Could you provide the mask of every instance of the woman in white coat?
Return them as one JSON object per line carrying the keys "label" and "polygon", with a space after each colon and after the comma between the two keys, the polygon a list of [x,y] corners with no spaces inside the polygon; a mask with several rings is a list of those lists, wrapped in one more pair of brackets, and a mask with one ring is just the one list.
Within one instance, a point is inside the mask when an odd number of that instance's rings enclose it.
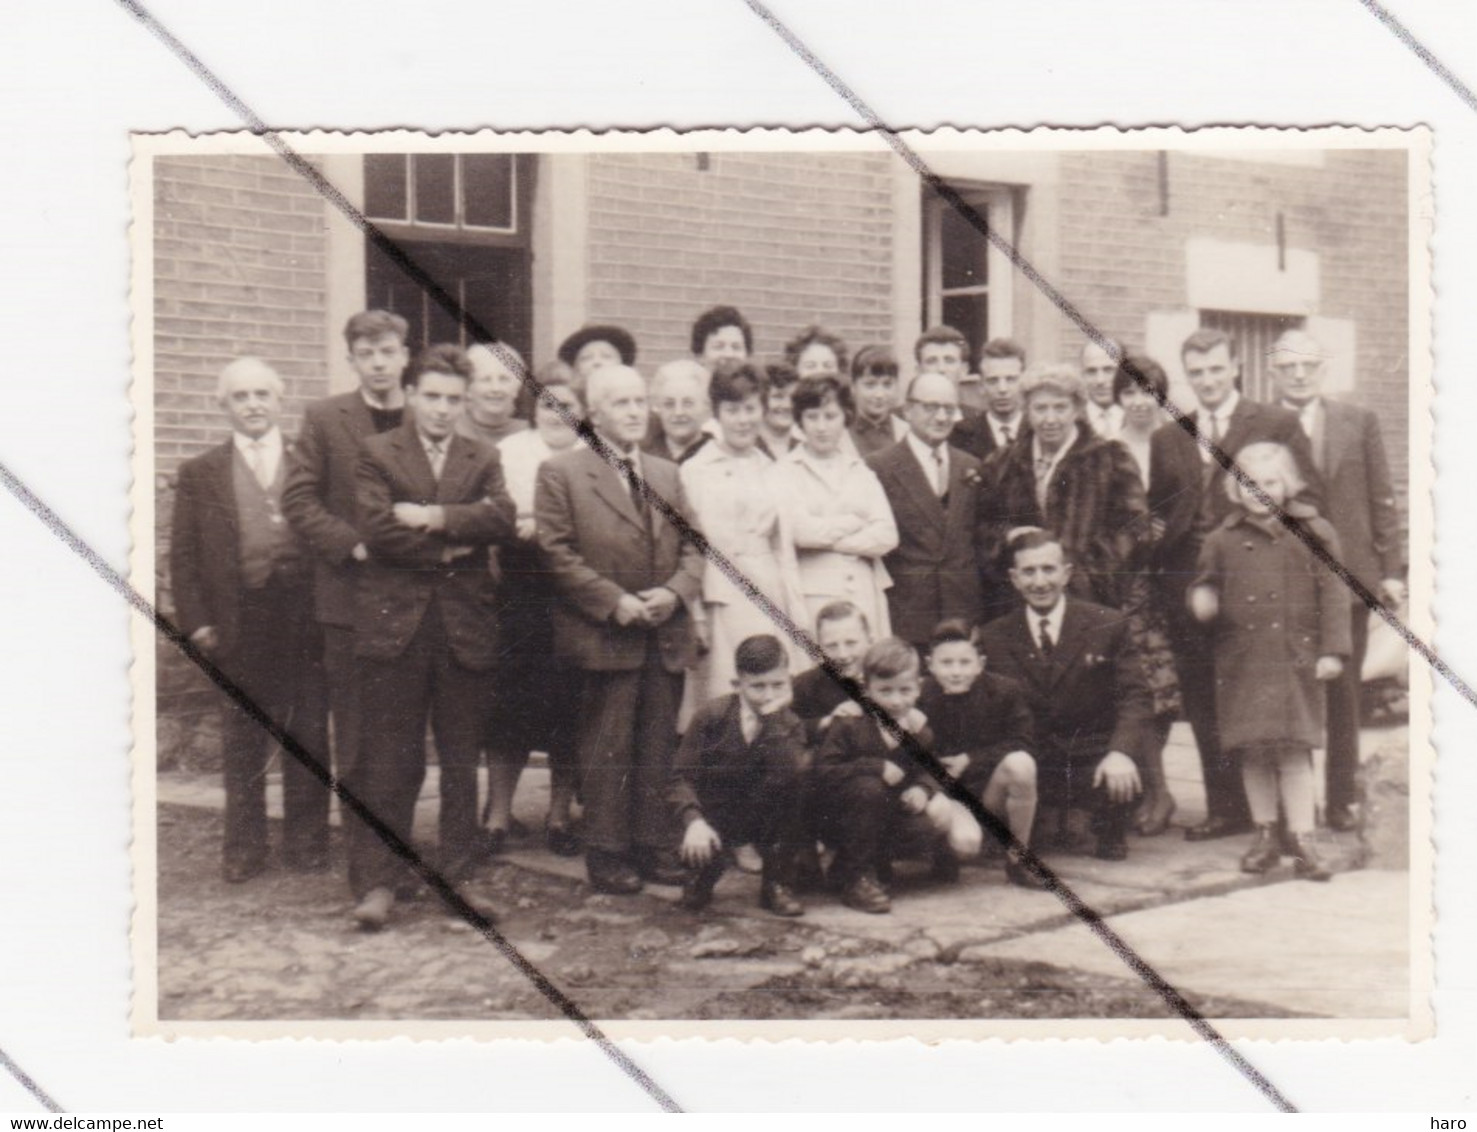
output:
{"label": "woman in white coat", "polygon": [[831,376],[802,379],[792,396],[795,419],[805,441],[781,458],[779,468],[796,550],[801,588],[807,611],[807,628],[813,629],[818,611],[838,599],[852,602],[865,613],[874,640],[891,634],[885,590],[892,584],[881,559],[898,545],[898,531],[885,493],[875,474],[845,441],[854,410],[850,390]]}

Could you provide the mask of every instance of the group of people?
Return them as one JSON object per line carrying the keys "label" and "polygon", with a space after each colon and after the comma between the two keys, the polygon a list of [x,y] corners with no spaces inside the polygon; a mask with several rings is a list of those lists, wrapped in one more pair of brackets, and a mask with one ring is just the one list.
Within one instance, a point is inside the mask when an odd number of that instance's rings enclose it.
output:
{"label": "group of people", "polygon": [[[1329,879],[1316,850],[1312,748],[1327,747],[1326,821],[1343,830],[1356,822],[1360,671],[1371,598],[1401,601],[1403,565],[1397,506],[1375,417],[1322,394],[1328,359],[1306,332],[1284,333],[1269,358],[1279,401],[1257,404],[1241,394],[1235,341],[1215,329],[1192,333],[1180,353],[1197,408],[1174,414],[1163,367],[1108,340],[1089,341],[1074,362],[1030,364],[1016,342],[988,341],[974,370],[964,336],[939,326],[916,341],[910,377],[885,345],[858,350],[810,326],[771,364],[753,360],[753,329],[737,309],[715,306],[693,322],[690,355],[640,374],[635,339],[620,326],[583,327],[534,375],[506,344],[435,345],[410,358],[405,320],[382,310],[354,315],[344,333],[359,388],[309,406],[295,443],[280,434],[282,379],[261,359],[237,359],[219,377],[232,438],[179,468],[169,578],[180,631],[256,705],[337,776],[370,816],[346,814],[348,871],[359,926],[378,930],[417,886],[401,859],[426,771],[428,725],[440,768],[439,871],[458,885],[508,842],[518,781],[531,750],[547,753],[552,784],[545,834],[551,852],[583,856],[594,889],[628,895],[648,883],[683,885],[682,905],[702,909],[729,863],[761,873],[761,904],[780,916],[801,914],[803,893],[825,884],[862,912],[887,912],[893,861],[922,854],[942,881],[987,843],[1002,842],[1006,881],[1039,888],[1026,849],[1125,858],[1129,833],[1164,834],[1175,811],[1162,760],[1171,723],[1189,720],[1204,773],[1208,817],[1185,834],[1197,841],[1255,832],[1241,867],[1264,872],[1289,855],[1300,877]],[[271,741],[252,711],[233,700],[226,705],[224,877],[245,882],[269,859],[263,780]],[[297,758],[284,758],[284,862],[292,869],[328,868],[328,790]],[[478,769],[486,759],[488,795],[479,810]]]}

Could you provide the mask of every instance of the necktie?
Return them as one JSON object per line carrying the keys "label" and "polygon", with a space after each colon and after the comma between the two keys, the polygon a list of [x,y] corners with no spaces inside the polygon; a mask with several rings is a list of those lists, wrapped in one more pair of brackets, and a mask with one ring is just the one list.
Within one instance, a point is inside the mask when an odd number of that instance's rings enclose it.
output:
{"label": "necktie", "polygon": [[1036,458],[1034,467],[1035,472],[1036,500],[1044,518],[1049,491],[1049,478],[1052,466],[1052,458],[1043,455]]}
{"label": "necktie", "polygon": [[265,489],[270,487],[270,478],[268,474],[266,464],[265,443],[261,440],[252,440],[248,446],[248,466],[261,487]]}
{"label": "necktie", "polygon": [[444,442],[431,442],[427,448],[427,455],[435,478],[439,481],[444,467],[445,457],[445,451]]}
{"label": "necktie", "polygon": [[1054,649],[1054,642],[1052,638],[1049,618],[1041,617],[1039,628],[1040,632],[1039,641],[1040,652],[1043,658],[1050,658]]}
{"label": "necktie", "polygon": [[617,462],[621,474],[625,482],[638,515],[645,519],[647,510],[646,501],[636,477],[633,459],[628,457],[618,457]]}
{"label": "necktie", "polygon": [[1004,424],[1000,426],[1002,442],[1002,447],[1007,447],[1013,442],[1012,430],[1010,424]]}
{"label": "necktie", "polygon": [[941,498],[947,493],[948,482],[942,449],[937,447],[932,450],[932,456],[934,463],[934,483],[936,495]]}
{"label": "necktie", "polygon": [[[1221,420],[1217,413],[1207,411],[1204,418],[1201,422],[1201,432],[1218,448],[1222,437]],[[1203,446],[1200,449],[1202,461],[1208,465],[1213,464],[1214,458],[1210,450]]]}
{"label": "necktie", "polygon": [[752,744],[757,736],[760,726],[760,721],[757,716],[746,711],[740,714],[741,734],[746,744]]}

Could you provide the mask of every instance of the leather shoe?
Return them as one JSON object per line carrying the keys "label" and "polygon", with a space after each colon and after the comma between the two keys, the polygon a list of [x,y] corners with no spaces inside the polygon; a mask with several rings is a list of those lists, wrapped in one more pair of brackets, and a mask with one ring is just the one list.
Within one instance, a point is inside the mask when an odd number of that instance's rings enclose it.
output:
{"label": "leather shoe", "polygon": [[551,825],[546,826],[546,842],[550,851],[556,855],[564,857],[571,857],[578,856],[581,851],[581,842],[579,838],[567,825]]}
{"label": "leather shoe", "polygon": [[1326,820],[1329,829],[1339,832],[1350,832],[1356,830],[1359,826],[1359,814],[1354,806],[1346,804],[1329,807]]}
{"label": "leather shoe", "polygon": [[598,892],[616,895],[632,895],[640,892],[644,886],[641,877],[622,857],[602,851],[592,850],[586,853],[587,873],[591,887]]}
{"label": "leather shoe", "polygon": [[1280,839],[1276,827],[1270,824],[1258,826],[1255,839],[1241,859],[1240,864],[1241,871],[1253,874],[1263,874],[1280,863],[1281,853]]}
{"label": "leather shoe", "polygon": [[1140,837],[1156,837],[1166,832],[1176,808],[1176,801],[1166,792],[1157,796],[1141,809],[1136,821],[1135,829]]}
{"label": "leather shoe", "polygon": [[1014,886],[1038,891],[1045,890],[1047,886],[1044,881],[1028,868],[1024,863],[1012,856],[1007,856],[1004,868],[1005,875],[1008,883]]}
{"label": "leather shoe", "polygon": [[229,861],[224,863],[222,871],[223,878],[227,883],[234,884],[243,883],[262,873],[266,867],[265,859],[261,858]]}
{"label": "leather shoe", "polygon": [[689,872],[683,882],[679,906],[688,912],[699,912],[707,908],[711,902],[716,883],[721,873],[721,868],[709,867]]}
{"label": "leather shoe", "polygon": [[1128,846],[1123,834],[1117,833],[1100,835],[1097,841],[1093,856],[1099,860],[1112,861],[1121,861],[1126,859],[1128,855]]}
{"label": "leather shoe", "polygon": [[376,887],[368,892],[353,910],[353,917],[362,931],[378,931],[386,926],[395,902],[395,893],[388,887]]}
{"label": "leather shoe", "polygon": [[766,882],[761,886],[760,907],[776,915],[789,918],[803,916],[805,911],[804,906],[787,886],[777,882]]}
{"label": "leather shoe", "polygon": [[1189,842],[1201,842],[1239,835],[1251,831],[1253,826],[1249,819],[1234,819],[1223,817],[1211,817],[1201,824],[1186,829],[1185,840]]}
{"label": "leather shoe", "polygon": [[1332,879],[1332,872],[1323,862],[1318,855],[1311,836],[1307,835],[1298,836],[1294,835],[1289,838],[1292,854],[1294,858],[1294,873],[1298,878],[1319,882],[1326,882]]}
{"label": "leather shoe", "polygon": [[889,913],[891,909],[890,896],[873,875],[864,873],[846,886],[842,894],[842,902],[849,907],[870,914],[882,914]]}
{"label": "leather shoe", "polygon": [[642,880],[648,883],[665,886],[681,886],[687,878],[688,872],[673,851],[644,847],[637,850],[636,868]]}

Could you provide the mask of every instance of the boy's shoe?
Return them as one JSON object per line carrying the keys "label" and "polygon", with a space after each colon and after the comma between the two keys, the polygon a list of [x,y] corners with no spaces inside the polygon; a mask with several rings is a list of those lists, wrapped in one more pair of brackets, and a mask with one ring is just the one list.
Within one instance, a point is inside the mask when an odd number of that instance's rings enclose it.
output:
{"label": "boy's shoe", "polygon": [[944,848],[935,852],[932,863],[931,878],[935,883],[949,885],[955,884],[959,882],[961,871],[960,861],[951,850]]}
{"label": "boy's shoe", "polygon": [[843,891],[842,900],[846,906],[870,914],[883,914],[891,911],[890,895],[871,873],[863,873],[850,883]]}
{"label": "boy's shoe", "polygon": [[1046,884],[1017,858],[1008,854],[1005,861],[1004,870],[1007,882],[1013,886],[1036,890],[1045,890]]}
{"label": "boy's shoe", "polygon": [[796,917],[803,916],[805,911],[804,906],[787,886],[777,882],[766,882],[761,886],[760,907],[780,917]]}
{"label": "boy's shoe", "polygon": [[389,887],[380,886],[370,890],[354,908],[352,916],[362,931],[379,931],[387,924],[395,903],[395,894]]}
{"label": "boy's shoe", "polygon": [[746,873],[756,875],[760,874],[763,869],[763,860],[755,846],[746,843],[737,847],[734,851],[734,863],[739,870]]}
{"label": "boy's shoe", "polygon": [[1128,848],[1125,836],[1121,830],[1114,832],[1099,835],[1093,855],[1098,859],[1108,861],[1121,861],[1126,859],[1128,855]]}
{"label": "boy's shoe", "polygon": [[665,886],[680,886],[685,883],[688,873],[687,869],[683,866],[674,851],[647,846],[636,849],[636,869],[641,879],[648,883]]}
{"label": "boy's shoe", "polygon": [[678,901],[679,907],[690,912],[699,912],[707,908],[711,902],[715,886],[723,868],[711,866],[689,872],[684,879],[682,886],[682,894]]}
{"label": "boy's shoe", "polygon": [[566,857],[574,857],[580,854],[582,847],[580,839],[567,825],[559,824],[548,824],[546,828],[546,842],[550,851],[556,855]]}
{"label": "boy's shoe", "polygon": [[1328,882],[1332,877],[1332,872],[1321,860],[1314,845],[1311,835],[1290,835],[1289,840],[1292,846],[1292,854],[1294,858],[1294,873],[1298,878],[1319,882]]}
{"label": "boy's shoe", "polygon": [[1065,812],[1059,843],[1060,849],[1069,854],[1081,856],[1097,855],[1101,845],[1099,839],[1094,836],[1092,828],[1092,814],[1085,809],[1072,808]]}
{"label": "boy's shoe", "polygon": [[632,895],[640,892],[643,887],[642,878],[622,856],[600,850],[591,849],[586,852],[587,873],[591,887],[598,892],[616,895]]}
{"label": "boy's shoe", "polygon": [[1240,864],[1241,871],[1254,874],[1263,874],[1280,863],[1281,851],[1280,839],[1275,825],[1258,825],[1255,839],[1241,859]]}

